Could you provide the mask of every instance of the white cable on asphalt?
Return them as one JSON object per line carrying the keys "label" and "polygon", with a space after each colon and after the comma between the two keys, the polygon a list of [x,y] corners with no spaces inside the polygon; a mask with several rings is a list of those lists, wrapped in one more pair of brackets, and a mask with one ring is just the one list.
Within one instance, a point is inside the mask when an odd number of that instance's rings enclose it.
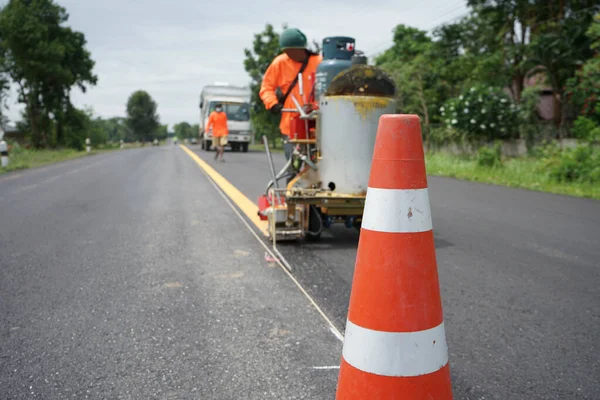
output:
{"label": "white cable on asphalt", "polygon": [[328,324],[333,335],[343,343],[343,336],[333,323],[321,309],[308,293],[294,277],[283,263],[289,264],[279,252],[280,258],[277,257],[273,252],[263,241],[238,210],[228,197],[206,172],[203,168],[200,168],[202,172],[207,178],[210,183],[227,203],[256,239],[275,260],[275,261],[280,267],[296,285],[314,307],[317,311]]}

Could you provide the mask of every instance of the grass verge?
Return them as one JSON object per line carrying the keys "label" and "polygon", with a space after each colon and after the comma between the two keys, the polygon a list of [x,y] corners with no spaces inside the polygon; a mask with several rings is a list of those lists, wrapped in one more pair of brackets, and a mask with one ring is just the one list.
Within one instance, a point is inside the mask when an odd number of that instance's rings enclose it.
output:
{"label": "grass verge", "polygon": [[[261,143],[254,143],[256,144],[252,144],[249,146],[249,150],[255,151],[259,151],[264,152],[265,148],[263,144]],[[271,153],[283,153],[284,151],[281,145],[281,143],[277,148],[273,148],[271,145],[270,149]]]}
{"label": "grass verge", "polygon": [[[118,144],[111,145],[105,145],[93,150],[89,153],[68,148],[64,149],[53,149],[29,150],[22,148],[14,148],[9,154],[9,164],[7,168],[0,167],[0,174],[6,173],[12,171],[39,167],[91,155],[103,153],[120,149]],[[141,146],[135,144],[126,144],[123,149],[132,148],[137,148]]]}
{"label": "grass verge", "polygon": [[440,152],[441,153],[427,153],[426,158],[426,166],[428,175],[451,177],[471,181],[532,190],[587,198],[600,199],[600,185],[595,185],[591,183],[581,183],[577,182],[567,183],[560,183],[552,179],[542,165],[540,161],[532,158],[522,158],[508,159],[500,167],[487,167],[479,166],[474,158],[462,157]]}
{"label": "grass verge", "polygon": [[[78,151],[71,149],[62,149],[60,150],[21,150],[13,152],[9,155],[9,164],[7,168],[0,168],[0,174],[12,171],[38,167],[81,157],[88,155],[85,151]],[[94,152],[89,153],[94,155]]]}

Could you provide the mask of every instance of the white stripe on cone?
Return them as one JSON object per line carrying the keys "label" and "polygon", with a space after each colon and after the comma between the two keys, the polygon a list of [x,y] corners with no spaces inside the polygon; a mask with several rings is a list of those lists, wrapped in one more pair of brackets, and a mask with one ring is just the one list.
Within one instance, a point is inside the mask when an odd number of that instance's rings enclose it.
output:
{"label": "white stripe on cone", "polygon": [[373,188],[369,187],[367,191],[366,199],[362,221],[362,228],[374,231],[396,233],[411,233],[424,232],[432,230],[432,222],[428,189],[387,189]]}
{"label": "white stripe on cone", "polygon": [[345,361],[354,367],[362,371],[382,376],[401,377],[413,377],[433,373],[443,368],[448,362],[448,351],[444,325],[443,321],[439,326],[427,330],[412,332],[391,332],[377,331],[361,327],[348,320],[346,328],[343,355]]}

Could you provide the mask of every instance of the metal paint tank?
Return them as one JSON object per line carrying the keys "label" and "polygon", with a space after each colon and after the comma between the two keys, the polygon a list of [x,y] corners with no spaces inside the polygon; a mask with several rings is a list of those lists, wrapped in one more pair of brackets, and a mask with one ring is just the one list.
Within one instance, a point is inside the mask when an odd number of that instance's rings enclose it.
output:
{"label": "metal paint tank", "polygon": [[331,189],[336,193],[355,195],[366,194],[379,120],[382,115],[396,113],[396,102],[394,97],[379,96],[341,95],[332,96],[324,95],[320,102],[320,142],[321,158],[319,162],[319,175],[323,187]]}
{"label": "metal paint tank", "polygon": [[316,80],[315,93],[317,100],[325,93],[331,81],[342,71],[348,68],[352,65],[352,58],[355,54],[355,38],[338,36],[340,37],[328,37],[323,40],[322,48],[323,50],[323,60],[316,69]]}

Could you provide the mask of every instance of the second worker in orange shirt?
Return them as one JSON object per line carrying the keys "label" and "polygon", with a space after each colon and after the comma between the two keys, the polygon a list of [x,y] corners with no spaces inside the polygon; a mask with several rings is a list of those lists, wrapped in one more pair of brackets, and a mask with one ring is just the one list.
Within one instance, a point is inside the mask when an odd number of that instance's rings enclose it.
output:
{"label": "second worker in orange shirt", "polygon": [[224,147],[227,143],[228,129],[227,120],[227,116],[225,112],[223,112],[223,108],[221,104],[217,104],[214,111],[210,114],[207,125],[208,131],[212,130],[213,144],[216,150],[215,159],[216,161],[220,156],[220,161],[224,161],[223,157],[224,153]]}

